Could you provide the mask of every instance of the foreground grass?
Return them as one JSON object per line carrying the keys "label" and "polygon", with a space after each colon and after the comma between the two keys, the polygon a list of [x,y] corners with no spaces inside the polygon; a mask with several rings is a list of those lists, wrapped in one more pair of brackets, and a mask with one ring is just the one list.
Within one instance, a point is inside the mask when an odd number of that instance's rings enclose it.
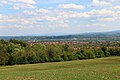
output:
{"label": "foreground grass", "polygon": [[24,65],[18,65],[12,66],[0,67],[0,80],[120,80],[120,57],[106,57],[108,58],[93,59],[89,60],[71,61],[65,62],[49,63],[40,64]]}

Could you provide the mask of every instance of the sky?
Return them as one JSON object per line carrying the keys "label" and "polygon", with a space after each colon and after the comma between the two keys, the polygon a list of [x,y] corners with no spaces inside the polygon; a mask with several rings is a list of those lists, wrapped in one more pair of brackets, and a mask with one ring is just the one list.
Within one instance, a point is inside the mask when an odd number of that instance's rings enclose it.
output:
{"label": "sky", "polygon": [[0,36],[11,36],[38,35],[57,35],[76,34],[90,32],[96,32],[109,31],[120,30],[120,0],[0,0]]}

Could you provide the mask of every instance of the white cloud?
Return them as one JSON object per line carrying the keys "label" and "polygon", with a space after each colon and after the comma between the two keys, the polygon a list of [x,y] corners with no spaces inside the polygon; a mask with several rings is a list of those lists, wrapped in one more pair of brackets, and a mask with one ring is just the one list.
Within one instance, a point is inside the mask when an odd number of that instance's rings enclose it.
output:
{"label": "white cloud", "polygon": [[3,7],[5,5],[11,5],[12,4],[11,1],[7,0],[0,0],[0,7]]}
{"label": "white cloud", "polygon": [[36,13],[31,10],[25,10],[22,12],[26,15],[36,15],[34,14]]}
{"label": "white cloud", "polygon": [[[118,20],[114,18],[116,18],[120,16],[120,14],[119,16],[120,12],[116,12],[116,14],[114,11],[110,10],[103,9],[99,10],[92,10],[87,12],[83,12],[69,11],[64,11],[56,10],[58,11],[54,10],[50,11],[48,9],[49,13],[50,14],[43,14],[42,12],[46,12],[48,10],[46,9],[40,9],[40,11],[43,11],[41,12],[40,12],[36,10],[35,11],[31,10],[24,10],[23,13],[25,13],[20,15],[19,14],[13,15],[11,15],[5,16],[7,17],[2,20],[0,20],[1,23],[4,23],[11,24],[12,27],[13,23],[14,23],[19,26],[19,25],[24,27],[25,26],[26,28],[26,24],[28,26],[44,26],[45,24],[49,25],[45,27],[68,27],[70,26],[69,23],[73,23],[69,20],[73,20],[71,21],[75,20],[79,22],[78,19],[81,21],[85,21],[86,19],[86,22],[93,19],[92,17],[94,17],[94,20],[97,21],[110,21],[108,22],[115,20],[113,19]],[[102,25],[94,25],[96,24],[92,25],[93,26],[104,26]],[[105,16],[110,16],[112,17],[105,18]],[[18,15],[19,15],[19,16],[18,18]],[[30,14],[30,18],[29,16]],[[33,15],[35,16],[32,16]]]}
{"label": "white cloud", "polygon": [[99,18],[98,21],[102,21],[104,22],[108,21],[106,22],[112,22],[116,20],[112,17],[113,18]]}
{"label": "white cloud", "polygon": [[0,2],[3,4],[10,4],[10,2],[5,0],[1,0]]}
{"label": "white cloud", "polygon": [[[71,4],[61,4],[56,7],[50,6],[53,8],[46,7],[48,8],[38,7],[37,8],[38,4],[35,8],[34,2],[29,2],[34,0],[16,0],[12,0],[13,2],[13,4],[9,6],[13,6],[12,9],[17,10],[19,11],[15,12],[13,12],[17,14],[8,13],[8,15],[0,14],[0,22],[1,24],[5,24],[5,26],[9,26],[11,28],[25,28],[29,29],[35,27],[37,27],[39,29],[38,27],[48,28],[49,26],[49,29],[54,28],[56,29],[59,28],[59,27],[64,29],[65,28],[67,29],[68,27],[71,28],[70,26],[75,26],[75,29],[77,25],[77,27],[81,28],[81,26],[83,26],[91,30],[95,28],[101,27],[101,31],[102,29],[103,28],[109,28],[109,26],[111,26],[106,24],[110,23],[114,25],[115,22],[115,25],[119,26],[120,14],[120,10],[119,12],[120,6],[118,5],[113,5],[111,6],[111,0],[110,1],[110,2],[106,2],[109,0],[93,0],[95,6],[96,4],[97,8],[93,8],[93,7],[89,9],[86,9],[82,11],[79,11],[85,8],[85,7],[81,5]],[[105,6],[109,6],[110,7],[105,7]],[[102,6],[103,6],[102,9],[101,6]],[[99,7],[100,5],[100,8],[97,7]]]}
{"label": "white cloud", "polygon": [[23,9],[27,9],[25,8],[30,9],[34,9],[36,7],[33,5],[37,3],[33,0],[11,0],[12,4],[13,3],[11,8],[10,9],[16,10]]}
{"label": "white cloud", "polygon": [[33,0],[11,0],[14,2],[20,2],[28,4],[35,4],[37,3]]}
{"label": "white cloud", "polygon": [[65,28],[69,27],[69,25],[66,21],[62,21],[58,20],[60,21],[54,21],[54,23],[48,23],[48,27],[51,28]]}
{"label": "white cloud", "polygon": [[59,16],[57,16],[59,21],[59,19],[71,19],[73,18],[76,19],[89,18],[91,16],[87,13],[85,12],[78,13],[80,12],[70,11],[67,12],[66,10],[66,12],[62,11],[63,12],[59,11],[55,13]]}
{"label": "white cloud", "polygon": [[19,10],[21,8],[17,7],[19,6],[13,5],[11,9],[15,10]]}
{"label": "white cloud", "polygon": [[75,9],[78,10],[76,9],[81,10],[85,8],[85,6],[73,4],[72,3],[70,4],[61,4],[58,6],[59,8],[68,9]]}
{"label": "white cloud", "polygon": [[2,18],[2,14],[0,14],[0,20]]}
{"label": "white cloud", "polygon": [[113,6],[112,9],[120,10],[120,6]]}
{"label": "white cloud", "polygon": [[106,16],[110,16],[114,15],[114,11],[105,9],[97,10],[94,9],[92,10],[89,12],[87,12],[91,15],[96,16],[104,16],[102,17]]}
{"label": "white cloud", "polygon": [[43,13],[49,13],[49,10],[45,9],[38,9],[40,10],[36,10],[36,12]]}
{"label": "white cloud", "polygon": [[108,25],[98,23],[94,23],[92,24],[87,24],[83,26],[90,27],[104,27]]}
{"label": "white cloud", "polygon": [[104,0],[92,0],[93,2],[94,3],[90,6],[96,6],[100,7],[111,6],[113,4],[109,3],[109,0],[108,2]]}
{"label": "white cloud", "polygon": [[33,0],[0,0],[0,7],[4,7],[2,6],[7,5],[8,7],[8,5],[12,6],[12,7],[8,9],[12,9],[17,10],[26,8],[33,9],[36,7],[33,5],[37,3]]}
{"label": "white cloud", "polygon": [[21,4],[17,3],[19,4],[14,4],[11,9],[16,10],[23,9],[27,9],[25,8],[30,9],[34,9],[36,7],[30,4]]}
{"label": "white cloud", "polygon": [[110,1],[112,3],[120,3],[120,0],[107,0]]}
{"label": "white cloud", "polygon": [[53,21],[57,20],[57,18],[53,16],[49,16],[45,15],[47,16],[41,16],[41,18],[42,20]]}

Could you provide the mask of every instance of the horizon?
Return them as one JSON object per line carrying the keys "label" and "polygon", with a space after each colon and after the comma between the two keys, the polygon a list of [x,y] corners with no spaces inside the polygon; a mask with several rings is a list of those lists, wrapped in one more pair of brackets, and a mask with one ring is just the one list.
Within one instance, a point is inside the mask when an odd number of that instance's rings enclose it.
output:
{"label": "horizon", "polygon": [[71,35],[84,33],[103,32],[107,32],[120,30],[120,0],[85,0],[87,1],[79,0],[49,0],[49,2],[46,0],[1,0],[0,3],[0,36],[16,36],[35,35],[39,35],[43,36],[45,35],[49,36],[56,35]]}
{"label": "horizon", "polygon": [[92,34],[96,33],[94,34],[99,33],[104,33],[102,34],[107,33],[116,32],[120,31],[120,30],[113,30],[111,31],[107,31],[93,32],[85,32],[81,33],[69,34],[45,34],[43,35],[37,34],[23,35],[9,35],[5,36],[7,35],[3,36],[5,35],[1,36],[0,34],[0,37],[24,37],[28,36],[33,37],[38,37],[36,36],[41,37],[45,37],[58,36],[63,36],[76,35],[88,34]]}

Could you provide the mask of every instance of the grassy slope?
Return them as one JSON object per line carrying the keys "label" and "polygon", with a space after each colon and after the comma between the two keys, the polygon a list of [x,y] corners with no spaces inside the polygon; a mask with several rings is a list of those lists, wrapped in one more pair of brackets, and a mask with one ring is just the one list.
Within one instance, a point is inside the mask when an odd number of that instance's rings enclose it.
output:
{"label": "grassy slope", "polygon": [[93,59],[89,60],[73,61],[64,62],[52,63],[37,64],[27,65],[20,65],[12,66],[0,67],[0,80],[120,80],[120,57],[106,57],[108,58]]}

